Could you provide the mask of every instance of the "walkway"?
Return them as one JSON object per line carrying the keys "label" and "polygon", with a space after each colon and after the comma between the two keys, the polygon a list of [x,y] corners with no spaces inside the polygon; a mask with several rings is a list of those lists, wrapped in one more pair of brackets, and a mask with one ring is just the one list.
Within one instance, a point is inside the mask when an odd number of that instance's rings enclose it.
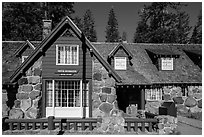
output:
{"label": "walkway", "polygon": [[194,119],[192,119],[184,117],[178,116],[178,131],[180,131],[181,135],[202,135],[202,121]]}

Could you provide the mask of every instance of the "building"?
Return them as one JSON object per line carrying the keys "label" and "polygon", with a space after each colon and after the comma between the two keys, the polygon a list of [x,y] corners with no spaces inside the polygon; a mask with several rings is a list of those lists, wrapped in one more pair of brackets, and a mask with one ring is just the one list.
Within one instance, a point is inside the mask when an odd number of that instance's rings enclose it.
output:
{"label": "building", "polygon": [[[109,115],[116,110],[123,110],[127,117],[136,116],[134,112],[128,112],[128,108],[134,108],[143,112],[145,111],[158,114],[159,108],[164,101],[170,101],[175,103],[179,114],[186,113],[198,113],[202,112],[202,51],[201,45],[197,44],[160,44],[116,43],[91,43],[67,16],[40,42],[32,42],[32,44],[28,41],[24,44],[19,42],[13,43],[3,42],[3,47],[18,46],[20,48],[16,51],[3,52],[3,61],[3,89],[4,93],[8,95],[7,108],[3,108],[6,115],[11,119],[33,119],[52,116],[59,117],[75,117],[79,118],[94,117]],[[61,35],[68,30],[72,30],[76,37],[65,37]],[[12,55],[17,55],[22,56],[24,61],[20,61]],[[9,63],[13,65],[12,68],[6,68]],[[28,52],[30,54],[25,60],[25,56]]]}

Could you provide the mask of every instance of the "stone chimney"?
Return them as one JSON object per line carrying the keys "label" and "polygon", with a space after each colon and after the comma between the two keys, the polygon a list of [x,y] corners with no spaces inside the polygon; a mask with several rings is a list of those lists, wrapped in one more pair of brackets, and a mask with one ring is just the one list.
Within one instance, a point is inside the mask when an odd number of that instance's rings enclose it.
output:
{"label": "stone chimney", "polygon": [[43,20],[43,30],[42,39],[43,39],[51,32],[52,28],[52,20]]}

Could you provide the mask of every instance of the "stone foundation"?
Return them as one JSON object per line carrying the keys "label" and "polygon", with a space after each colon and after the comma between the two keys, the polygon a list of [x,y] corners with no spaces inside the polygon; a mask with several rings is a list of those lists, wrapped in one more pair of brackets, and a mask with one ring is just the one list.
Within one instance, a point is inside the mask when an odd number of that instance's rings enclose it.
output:
{"label": "stone foundation", "polygon": [[41,71],[42,73],[41,66],[41,59],[40,59],[26,72],[26,76],[23,77],[18,80],[18,86],[19,84],[18,92],[16,95],[16,100],[14,101],[14,105],[12,109],[10,110],[9,114],[9,118],[12,119],[23,119],[21,118],[28,119],[35,119],[41,117],[41,114],[39,108],[41,105],[39,102],[41,101],[42,91],[42,84]]}
{"label": "stone foundation", "polygon": [[171,116],[165,115],[161,115],[156,117],[159,121],[158,126],[158,130],[160,131],[158,131],[160,135],[164,135],[175,134],[177,131],[177,122],[178,122],[177,118]]}

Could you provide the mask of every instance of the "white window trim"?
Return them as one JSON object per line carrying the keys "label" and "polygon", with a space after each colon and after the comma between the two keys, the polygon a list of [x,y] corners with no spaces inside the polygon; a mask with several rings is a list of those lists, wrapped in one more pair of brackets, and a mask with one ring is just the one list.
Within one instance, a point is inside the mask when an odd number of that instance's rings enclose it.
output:
{"label": "white window trim", "polygon": [[[171,58],[167,57],[169,58],[165,57],[167,58],[161,58],[161,70],[166,71],[170,71],[174,70],[174,58],[170,57]],[[171,60],[171,64],[172,62],[171,67],[172,68],[167,68],[163,66],[163,61],[166,60],[167,59]]]}
{"label": "white window trim", "polygon": [[22,64],[26,59],[27,58],[29,57],[27,56],[22,56]]}
{"label": "white window trim", "polygon": [[[149,101],[161,101],[162,99],[162,93],[163,93],[162,89],[158,89],[156,90],[161,93],[158,94],[161,95],[160,99],[157,98],[160,98],[156,95],[158,95],[157,92],[155,93],[156,97],[155,99],[149,99],[147,95],[146,96],[146,100]],[[150,97],[154,94],[152,94],[154,90],[155,89],[151,89],[150,94],[149,98]]]}
{"label": "white window trim", "polygon": [[[73,66],[79,65],[79,45],[67,44],[60,44],[56,45],[56,65],[72,65]],[[77,64],[67,64],[63,63],[63,64],[62,63],[58,63],[58,46],[76,46],[77,48],[77,59],[76,57],[77,61],[76,60]]]}
{"label": "white window trim", "polygon": [[[114,57],[114,69],[117,70],[127,70],[127,58],[125,57]],[[118,59],[121,58],[125,59],[125,63],[126,63],[124,67],[126,68],[117,68],[116,65],[116,59]]]}

